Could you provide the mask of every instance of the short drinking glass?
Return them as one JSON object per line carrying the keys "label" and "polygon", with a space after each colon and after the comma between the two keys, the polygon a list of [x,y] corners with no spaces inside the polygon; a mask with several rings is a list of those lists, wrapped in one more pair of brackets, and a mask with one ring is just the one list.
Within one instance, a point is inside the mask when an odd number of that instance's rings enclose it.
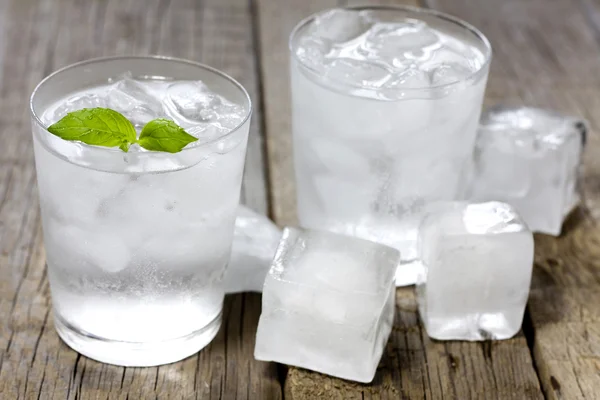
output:
{"label": "short drinking glass", "polygon": [[[66,67],[45,78],[33,92],[31,99],[33,138],[48,271],[56,328],[61,338],[76,351],[99,361],[126,366],[148,366],[173,362],[197,352],[212,340],[220,327],[224,294],[222,279],[230,254],[236,209],[239,201],[251,109],[250,99],[242,86],[230,77],[212,68],[189,61],[157,57],[116,57],[91,60]],[[61,139],[45,129],[69,112],[94,107],[111,108],[124,114],[138,130],[152,118],[170,118],[200,139],[177,153],[147,151],[134,144],[127,153],[118,148],[99,147]]]}

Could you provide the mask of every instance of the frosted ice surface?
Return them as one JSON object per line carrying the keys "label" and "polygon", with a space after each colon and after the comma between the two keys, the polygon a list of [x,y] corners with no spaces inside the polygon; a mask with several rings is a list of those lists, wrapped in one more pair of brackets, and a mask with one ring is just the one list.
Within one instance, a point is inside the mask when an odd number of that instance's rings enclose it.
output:
{"label": "frosted ice surface", "polygon": [[348,82],[354,82],[360,86],[375,87],[380,87],[384,85],[386,81],[390,79],[390,72],[383,66],[365,61],[361,61],[348,58],[339,58],[331,61],[326,72],[326,76]]}
{"label": "frosted ice surface", "polygon": [[229,130],[236,127],[242,120],[244,116],[244,108],[229,101],[222,96],[214,92],[204,83],[200,81],[180,81],[169,85],[164,101],[165,108],[170,117],[185,128],[189,126],[202,125],[209,123]]}
{"label": "frosted ice surface", "polygon": [[311,36],[325,39],[332,42],[341,43],[346,42],[359,36],[367,31],[371,24],[361,13],[355,11],[339,9],[335,9],[323,13],[317,16],[311,31]]}
{"label": "frosted ice surface", "polygon": [[264,282],[281,237],[281,230],[270,220],[266,216],[259,214],[245,206],[240,205],[237,214],[231,256],[224,279],[225,291],[229,293],[252,291],[250,292],[262,292]]}
{"label": "frosted ice surface", "polygon": [[177,120],[190,120],[194,122],[207,122],[216,119],[215,111],[221,104],[221,97],[211,92],[203,82],[197,81],[195,82],[179,82],[171,84],[168,88],[165,103],[171,112],[171,116]]}
{"label": "frosted ice surface", "polygon": [[472,70],[466,66],[459,63],[446,63],[433,68],[429,71],[430,81],[431,79],[431,84],[435,86],[440,85],[444,85],[466,80],[472,74]]}
{"label": "frosted ice surface", "polygon": [[84,229],[74,225],[66,225],[51,219],[46,228],[48,258],[55,264],[67,268],[83,269],[88,268],[97,268],[110,273],[119,272],[128,266],[132,257],[132,253],[128,246],[115,235],[106,234],[106,232],[89,229]]}
{"label": "frosted ice surface", "polygon": [[[483,55],[474,48],[447,34],[430,27],[425,22],[408,18],[391,22],[384,19],[381,15],[359,10],[332,10],[317,16],[305,35],[298,40],[295,51],[300,60],[307,65],[335,81],[372,89],[401,89],[424,88],[450,83],[468,78],[485,63]],[[374,95],[357,91],[358,95],[372,96]],[[416,70],[423,74],[414,74]]]}
{"label": "frosted ice surface", "polygon": [[442,44],[436,31],[429,29],[425,22],[408,19],[402,22],[376,23],[369,31],[366,35],[365,40],[357,50],[366,55],[366,59],[380,60],[384,60],[392,66],[401,69],[431,58],[431,52],[442,46]]}
{"label": "frosted ice surface", "polygon": [[579,198],[577,184],[585,132],[585,123],[579,119],[540,109],[495,107],[483,115],[479,130],[476,151],[474,177],[471,189],[471,198],[476,201],[498,200],[513,204],[527,223],[531,230],[556,235],[560,234],[563,218],[577,205]]}
{"label": "frosted ice surface", "polygon": [[449,203],[424,218],[419,231],[419,253],[423,266],[417,284],[417,293],[420,315],[429,336],[441,340],[478,340],[510,338],[519,331],[528,297],[532,270],[534,245],[532,235],[514,208],[505,203],[490,202],[478,204]]}
{"label": "frosted ice surface", "polygon": [[383,245],[334,233],[286,227],[265,282],[263,296],[263,308],[258,328],[255,355],[256,359],[281,362],[360,382],[371,382],[393,324],[395,287],[393,278],[399,259],[399,251]]}
{"label": "frosted ice surface", "polygon": [[389,89],[398,89],[402,88],[411,89],[421,88],[429,86],[431,79],[428,72],[415,68],[409,68],[393,74],[386,83],[385,87]]}
{"label": "frosted ice surface", "polygon": [[67,113],[86,108],[107,107],[107,100],[97,94],[91,93],[89,94],[80,94],[69,98],[61,105],[54,110],[54,112],[44,114],[44,122],[49,125],[63,118]]}
{"label": "frosted ice surface", "polygon": [[132,78],[130,72],[120,77],[113,79],[113,84],[106,94],[108,107],[121,113],[129,119],[138,130],[151,120],[164,116],[160,98],[153,93],[147,83]]}

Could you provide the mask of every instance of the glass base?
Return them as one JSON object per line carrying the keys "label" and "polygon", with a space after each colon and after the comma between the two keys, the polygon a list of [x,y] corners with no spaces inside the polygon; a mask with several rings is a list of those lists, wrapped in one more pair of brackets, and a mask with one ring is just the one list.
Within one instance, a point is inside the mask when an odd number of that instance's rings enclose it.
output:
{"label": "glass base", "polygon": [[55,327],[62,340],[72,349],[85,356],[100,362],[121,366],[138,367],[144,367],[155,366],[175,362],[191,356],[209,344],[218,332],[221,324],[222,316],[220,312],[212,321],[203,328],[185,336],[174,339],[157,342],[125,342],[102,338],[80,330],[74,327],[55,314]]}

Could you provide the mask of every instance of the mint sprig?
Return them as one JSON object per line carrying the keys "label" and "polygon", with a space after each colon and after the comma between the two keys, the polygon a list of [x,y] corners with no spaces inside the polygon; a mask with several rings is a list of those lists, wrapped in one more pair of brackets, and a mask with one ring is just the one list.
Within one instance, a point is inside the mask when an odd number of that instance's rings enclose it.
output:
{"label": "mint sprig", "polygon": [[188,144],[198,140],[198,139],[190,135],[173,121],[161,118],[150,121],[144,126],[138,140],[136,131],[132,123],[124,116],[118,112],[107,108],[86,108],[68,113],[65,117],[48,127],[49,132],[65,140],[78,141],[92,145],[107,147],[119,147],[122,151],[127,152],[131,144],[137,143],[142,147],[148,150],[175,153],[180,151]]}

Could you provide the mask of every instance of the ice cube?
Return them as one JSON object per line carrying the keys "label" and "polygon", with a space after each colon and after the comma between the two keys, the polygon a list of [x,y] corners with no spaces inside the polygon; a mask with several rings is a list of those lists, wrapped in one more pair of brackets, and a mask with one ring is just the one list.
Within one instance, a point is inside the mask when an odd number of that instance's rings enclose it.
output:
{"label": "ice cube", "polygon": [[257,213],[245,206],[240,205],[237,212],[231,257],[224,279],[225,291],[229,293],[252,291],[253,292],[262,292],[264,281],[281,237],[281,230],[270,220],[265,216]]}
{"label": "ice cube", "polygon": [[435,31],[429,28],[424,22],[410,19],[401,22],[375,23],[366,35],[364,41],[361,45],[359,51],[366,55],[368,59],[385,61],[388,64],[398,68],[403,69],[412,64],[425,61],[432,58],[434,50],[438,49],[441,45],[440,39]]}
{"label": "ice cube", "polygon": [[[323,174],[312,177],[315,192],[328,220],[346,221],[355,219],[356,216],[369,214],[377,196],[377,187],[376,182],[372,181],[371,182],[358,180],[345,179],[342,177],[329,174]],[[351,201],[333,201],[333,199],[351,199]]]}
{"label": "ice cube", "polygon": [[326,62],[325,57],[331,48],[331,42],[325,38],[307,36],[299,39],[299,41],[296,50],[296,54],[301,61],[305,64],[320,72],[324,71]]}
{"label": "ice cube", "polygon": [[298,143],[298,147],[301,147],[303,151],[297,152],[298,157],[307,158],[302,160],[306,167],[316,172],[329,172],[357,180],[369,179],[371,178],[368,154],[364,152],[364,148],[359,145],[353,145],[345,141],[321,136],[316,136],[305,142]]}
{"label": "ice cube", "polygon": [[350,380],[369,382],[374,378],[375,371],[391,330],[393,321],[395,287],[393,278],[399,259],[399,252],[389,247],[364,240],[322,231],[315,231],[286,227],[265,282],[263,293],[263,306],[257,333],[255,357],[260,360],[276,361],[309,369]]}
{"label": "ice cube", "polygon": [[86,230],[74,225],[69,225],[52,219],[45,225],[45,234],[47,239],[48,259],[50,263],[68,269],[80,270],[86,268],[97,268],[108,273],[115,273],[124,269],[130,264],[132,253],[125,243],[120,240],[119,236],[92,227]]}
{"label": "ice cube", "polygon": [[215,118],[214,109],[220,105],[220,100],[219,96],[211,92],[203,82],[198,81],[192,82],[180,82],[172,84],[168,87],[165,102],[167,109],[171,111],[174,118],[176,117],[199,122],[206,122]]}
{"label": "ice cube", "polygon": [[192,126],[208,124],[216,124],[229,130],[234,128],[241,123],[245,114],[242,106],[233,103],[214,92],[205,84],[201,81],[181,81],[171,84],[167,89],[167,94],[164,100],[165,109],[171,118],[185,128]]}
{"label": "ice cube", "polygon": [[219,121],[213,123],[200,125],[196,125],[186,129],[186,132],[200,140],[191,144],[189,147],[200,146],[207,142],[211,142],[207,150],[213,152],[220,154],[225,154],[231,151],[239,145],[245,140],[244,136],[234,133],[227,135],[232,130],[222,126]]}
{"label": "ice cube", "polygon": [[139,130],[149,121],[156,118],[162,117],[164,113],[162,108],[161,99],[155,96],[150,89],[149,84],[139,80],[133,79],[129,73],[110,81],[115,82],[107,94],[108,102],[108,106],[126,116],[134,125]]}
{"label": "ice cube", "polygon": [[334,9],[321,14],[316,17],[312,29],[310,33],[314,36],[327,39],[333,42],[341,43],[346,42],[359,36],[368,30],[370,26],[369,20],[362,14],[358,11],[352,10]]}
{"label": "ice cube", "polygon": [[435,86],[444,85],[464,81],[470,77],[474,72],[466,65],[458,63],[442,63],[432,68],[428,71],[432,85]]}
{"label": "ice cube", "polygon": [[[426,88],[430,86],[430,78],[428,72],[413,68],[409,68],[393,74],[391,78],[385,83],[384,87],[387,89],[411,89]],[[394,98],[393,96],[389,96],[390,98]]]}
{"label": "ice cube", "polygon": [[86,108],[107,107],[107,99],[97,94],[92,93],[90,94],[77,95],[68,99],[62,104],[56,108],[53,112],[45,112],[43,118],[45,123],[49,125],[61,119],[68,113]]}
{"label": "ice cube", "polygon": [[528,297],[532,271],[534,243],[532,234],[514,209],[505,203],[490,202],[477,204],[457,204],[444,210],[429,214],[422,222],[419,233],[419,252],[423,266],[417,284],[417,293],[420,315],[429,336],[439,340],[465,340],[508,339],[519,331]]}
{"label": "ice cube", "polygon": [[366,61],[349,58],[339,58],[333,60],[327,65],[325,74],[329,78],[353,85],[368,87],[382,87],[391,76],[390,72],[383,66]]}
{"label": "ice cube", "polygon": [[475,201],[497,200],[506,202],[516,207],[532,231],[556,235],[560,234],[563,219],[578,202],[577,184],[586,128],[584,122],[579,119],[562,115],[551,111],[533,108],[517,108],[495,107],[487,112],[482,118],[478,135],[475,157],[475,166],[471,188],[471,198]]}

